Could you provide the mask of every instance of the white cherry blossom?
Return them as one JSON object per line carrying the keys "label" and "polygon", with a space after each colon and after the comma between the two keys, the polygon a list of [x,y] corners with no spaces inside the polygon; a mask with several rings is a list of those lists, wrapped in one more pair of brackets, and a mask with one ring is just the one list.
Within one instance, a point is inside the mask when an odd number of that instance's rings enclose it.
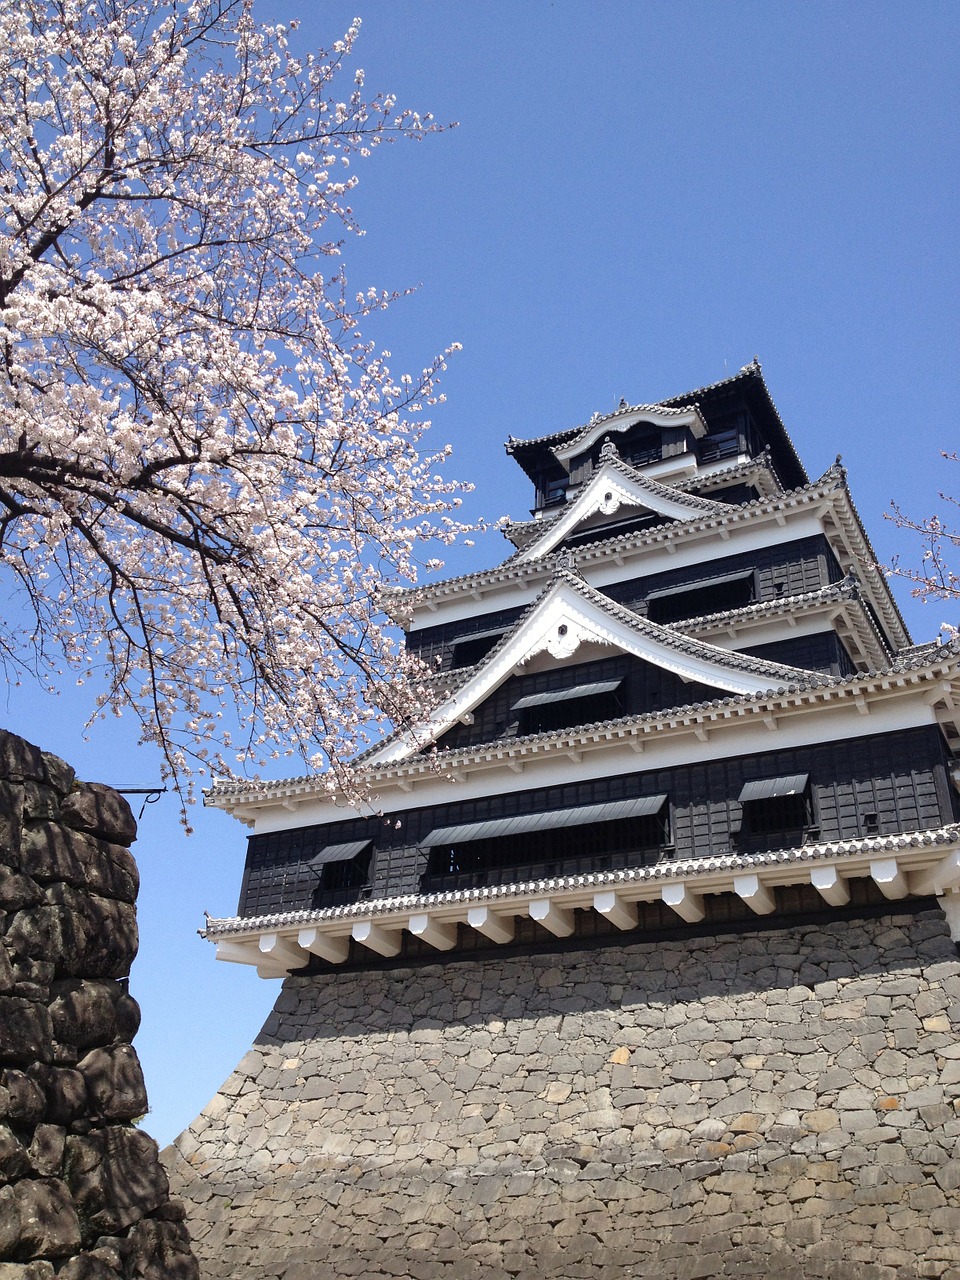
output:
{"label": "white cherry blossom", "polygon": [[54,683],[65,662],[79,681],[106,669],[108,681],[94,714],[131,708],[179,787],[198,771],[234,771],[293,748],[314,768],[330,768],[343,782],[349,758],[389,720],[407,724],[422,713],[421,670],[401,653],[376,604],[382,584],[409,581],[436,556],[429,544],[459,535],[457,486],[436,475],[447,449],[424,455],[420,443],[442,358],[418,377],[396,376],[359,331],[363,319],[392,300],[376,290],[351,299],[339,259],[341,240],[357,228],[349,204],[355,159],[394,137],[418,138],[435,128],[433,120],[363,93],[363,76],[346,71],[358,24],[327,51],[296,58],[284,28],[257,26],[250,5],[234,0],[0,0],[0,181],[5,211],[0,228],[0,575],[20,604],[4,610],[0,655],[13,679],[26,669]]}

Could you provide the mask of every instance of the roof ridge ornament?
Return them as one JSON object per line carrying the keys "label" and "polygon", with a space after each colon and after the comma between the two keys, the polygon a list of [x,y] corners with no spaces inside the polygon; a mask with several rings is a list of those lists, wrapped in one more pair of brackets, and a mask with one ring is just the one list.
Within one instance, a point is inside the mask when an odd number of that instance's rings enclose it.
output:
{"label": "roof ridge ornament", "polygon": [[847,470],[843,464],[842,459],[842,455],[838,453],[834,461],[825,471],[816,484],[822,484],[827,481],[832,481],[837,482],[841,486],[845,484],[847,476]]}

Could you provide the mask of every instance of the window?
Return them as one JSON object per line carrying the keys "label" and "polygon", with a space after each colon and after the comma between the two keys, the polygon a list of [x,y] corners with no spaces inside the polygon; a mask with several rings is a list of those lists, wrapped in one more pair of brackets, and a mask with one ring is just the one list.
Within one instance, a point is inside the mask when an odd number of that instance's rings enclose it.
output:
{"label": "window", "polygon": [[656,861],[669,838],[669,807],[665,793],[628,800],[505,818],[435,829],[422,842],[430,851],[422,889],[427,892],[505,883],[644,865]]}
{"label": "window", "polygon": [[627,441],[622,447],[621,455],[624,460],[637,467],[648,465],[661,460],[662,454],[662,444],[659,432],[645,432]]}
{"label": "window", "polygon": [[814,819],[811,793],[808,774],[801,774],[753,780],[745,783],[738,798],[744,810],[738,842],[741,848],[761,850],[800,844],[811,831]]}
{"label": "window", "polygon": [[663,624],[740,608],[755,602],[758,596],[756,574],[753,569],[653,592],[648,597],[647,617],[652,621]]}
{"label": "window", "polygon": [[453,668],[458,669],[474,665],[487,655],[501,638],[506,628],[500,627],[470,634],[454,640],[451,664]]}
{"label": "window", "polygon": [[737,427],[725,429],[710,435],[701,441],[699,452],[701,461],[705,462],[723,459],[737,455],[740,450],[740,435]]}
{"label": "window", "polygon": [[344,905],[357,901],[368,886],[373,843],[369,839],[325,846],[309,861],[308,866],[320,876],[313,895],[313,907],[321,907]]}
{"label": "window", "polygon": [[544,732],[616,718],[622,714],[623,706],[620,690],[623,680],[617,679],[573,686],[563,689],[546,691],[521,697],[511,706],[511,712],[518,713],[517,734],[522,735]]}
{"label": "window", "polygon": [[569,484],[569,477],[565,473],[551,477],[542,477],[540,484],[541,506],[546,507],[556,506],[564,502],[566,498],[566,491]]}
{"label": "window", "polygon": [[640,515],[589,526],[574,533],[560,544],[565,549],[580,546],[603,539],[618,537],[674,522],[672,517],[668,517],[656,512],[646,512]]}

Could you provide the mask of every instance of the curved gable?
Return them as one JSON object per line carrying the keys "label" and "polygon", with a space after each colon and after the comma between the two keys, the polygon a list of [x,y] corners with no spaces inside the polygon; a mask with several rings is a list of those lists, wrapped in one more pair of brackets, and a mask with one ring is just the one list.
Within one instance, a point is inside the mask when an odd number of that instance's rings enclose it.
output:
{"label": "curved gable", "polygon": [[696,439],[706,434],[707,425],[697,405],[669,408],[662,405],[642,405],[619,411],[615,414],[596,418],[570,440],[553,447],[552,452],[559,462],[566,467],[576,458],[588,450],[605,434],[626,432],[642,423],[661,428],[675,428],[688,427]]}
{"label": "curved gable", "polygon": [[545,528],[542,534],[526,546],[515,559],[517,563],[527,563],[550,553],[586,521],[595,515],[612,516],[622,507],[649,512],[673,520],[685,520],[727,514],[728,508],[722,503],[685,493],[651,479],[618,458],[614,446],[608,442],[601,455],[601,465],[570,505]]}
{"label": "curved gable", "polygon": [[472,716],[476,708],[513,672],[544,652],[556,661],[567,662],[586,644],[600,645],[639,658],[674,674],[684,681],[707,686],[726,694],[750,695],[783,687],[825,682],[823,676],[726,650],[700,640],[692,639],[646,619],[595,591],[565,569],[559,570],[550,585],[467,680],[454,690],[420,727],[397,735],[373,750],[363,762],[370,766],[396,763],[428,747],[460,719]]}

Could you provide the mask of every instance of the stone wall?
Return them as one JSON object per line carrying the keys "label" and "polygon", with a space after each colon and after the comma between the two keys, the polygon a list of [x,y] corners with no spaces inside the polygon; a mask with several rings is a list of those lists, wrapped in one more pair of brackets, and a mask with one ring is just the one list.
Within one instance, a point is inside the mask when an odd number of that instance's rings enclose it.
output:
{"label": "stone wall", "polygon": [[0,1280],[135,1280],[194,1280],[198,1274],[179,1206],[172,1202],[155,1143],[132,1122],[148,1109],[139,1062],[130,1042],[139,1024],[139,1007],[128,993],[126,979],[138,945],[135,906],[139,872],[129,850],[137,828],[124,798],[103,786],[78,783],[67,764],[0,730]]}
{"label": "stone wall", "polygon": [[188,1201],[188,1219],[206,1280],[315,1280],[319,1276],[571,1280],[640,1276],[671,1280],[728,1276],[888,1280],[924,1276],[960,1279],[960,963],[939,910],[910,913],[682,940],[295,977],[287,980],[256,1046],[166,1157],[175,1189]]}

